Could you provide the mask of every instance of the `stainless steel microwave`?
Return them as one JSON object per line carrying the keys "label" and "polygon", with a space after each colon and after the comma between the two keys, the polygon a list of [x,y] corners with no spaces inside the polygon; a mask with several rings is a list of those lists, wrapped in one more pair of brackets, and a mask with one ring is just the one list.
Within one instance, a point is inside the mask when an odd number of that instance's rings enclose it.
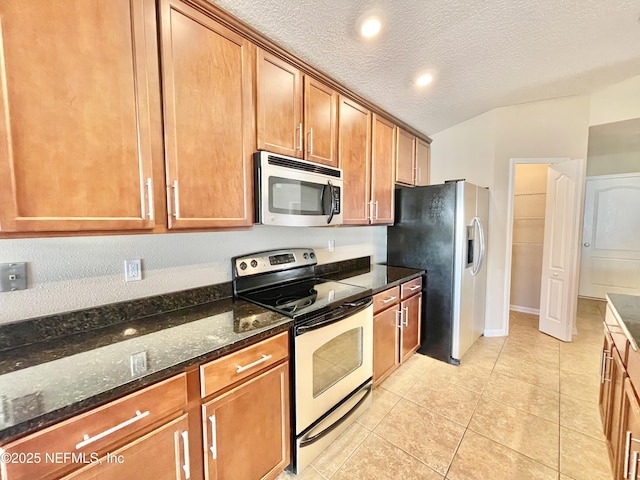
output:
{"label": "stainless steel microwave", "polygon": [[254,153],[255,201],[256,222],[268,225],[295,226],[316,226],[339,225],[343,222],[342,208],[343,180],[341,169],[317,164],[291,157],[263,151]]}

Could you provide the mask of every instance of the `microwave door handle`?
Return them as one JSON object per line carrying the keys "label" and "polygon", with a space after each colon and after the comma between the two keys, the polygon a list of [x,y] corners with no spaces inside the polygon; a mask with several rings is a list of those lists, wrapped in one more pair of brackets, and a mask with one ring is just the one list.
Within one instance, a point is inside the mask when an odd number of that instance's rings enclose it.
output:
{"label": "microwave door handle", "polygon": [[327,224],[330,224],[332,220],[335,213],[334,189],[333,183],[329,180],[328,179],[328,183],[330,198],[330,210],[329,215],[327,220]]}

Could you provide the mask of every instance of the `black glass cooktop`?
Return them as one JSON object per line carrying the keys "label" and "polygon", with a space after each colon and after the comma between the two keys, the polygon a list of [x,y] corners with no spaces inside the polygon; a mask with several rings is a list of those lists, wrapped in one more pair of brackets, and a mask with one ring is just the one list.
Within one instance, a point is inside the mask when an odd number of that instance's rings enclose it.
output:
{"label": "black glass cooktop", "polygon": [[319,313],[328,308],[332,308],[361,297],[369,290],[363,287],[317,278],[312,278],[305,280],[283,284],[255,291],[244,293],[243,298],[293,318],[305,317],[309,315]]}

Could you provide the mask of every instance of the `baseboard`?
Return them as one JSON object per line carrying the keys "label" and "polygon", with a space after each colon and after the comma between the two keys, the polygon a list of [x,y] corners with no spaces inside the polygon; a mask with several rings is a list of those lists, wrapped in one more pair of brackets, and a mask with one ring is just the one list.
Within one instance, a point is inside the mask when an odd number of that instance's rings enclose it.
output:
{"label": "baseboard", "polygon": [[505,336],[507,335],[504,329],[485,329],[484,334],[485,337],[498,337]]}
{"label": "baseboard", "polygon": [[540,311],[539,309],[536,309],[514,305],[510,305],[510,310],[516,311],[516,312],[532,314],[539,315]]}

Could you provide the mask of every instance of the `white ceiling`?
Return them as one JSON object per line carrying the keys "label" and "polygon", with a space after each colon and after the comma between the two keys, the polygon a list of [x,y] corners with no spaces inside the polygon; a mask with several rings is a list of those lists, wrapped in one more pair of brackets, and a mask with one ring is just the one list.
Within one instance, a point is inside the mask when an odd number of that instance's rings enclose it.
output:
{"label": "white ceiling", "polygon": [[[352,90],[424,133],[430,135],[496,107],[590,92],[640,73],[640,0],[280,0],[211,0],[298,56]],[[366,41],[358,37],[355,26],[361,15],[374,8],[386,16],[382,32],[377,39]],[[432,70],[436,81],[420,91],[414,84],[415,78],[424,70]]]}

